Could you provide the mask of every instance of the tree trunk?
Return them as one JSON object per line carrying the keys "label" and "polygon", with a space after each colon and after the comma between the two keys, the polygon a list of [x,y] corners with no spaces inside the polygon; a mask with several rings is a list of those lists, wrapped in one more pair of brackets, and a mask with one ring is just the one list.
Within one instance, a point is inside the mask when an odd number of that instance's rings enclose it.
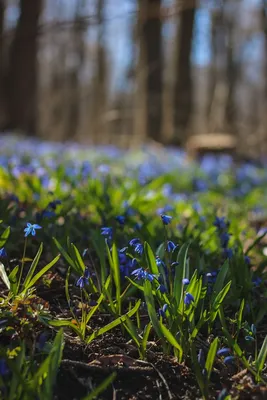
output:
{"label": "tree trunk", "polygon": [[3,89],[4,67],[4,26],[5,6],[5,2],[4,0],[0,0],[0,130],[2,127],[2,125],[5,118],[4,102]]}
{"label": "tree trunk", "polygon": [[[189,7],[182,9],[181,12],[177,27],[176,46],[176,74],[174,100],[174,127],[175,133],[174,142],[180,145],[180,144],[185,142],[184,134],[188,126],[190,119],[192,108],[192,92],[191,59],[190,61],[191,54],[193,33],[195,13],[196,5],[194,0]],[[181,0],[177,0],[179,4]]]}
{"label": "tree trunk", "polygon": [[146,107],[147,111],[146,120],[146,128],[148,137],[156,141],[161,141],[162,115],[162,85],[163,87],[162,76],[163,63],[162,56],[161,18],[160,12],[161,10],[161,0],[142,0],[139,2],[140,10],[141,34],[141,41],[143,42],[140,47],[144,49],[144,53],[146,69],[145,83],[146,95]]}
{"label": "tree trunk", "polygon": [[38,24],[42,9],[42,0],[20,0],[20,14],[9,54],[7,77],[5,81],[6,85],[7,116],[8,120],[7,129],[19,129],[29,134],[36,134],[37,102],[38,68],[37,60],[38,42],[37,38],[38,34]]}

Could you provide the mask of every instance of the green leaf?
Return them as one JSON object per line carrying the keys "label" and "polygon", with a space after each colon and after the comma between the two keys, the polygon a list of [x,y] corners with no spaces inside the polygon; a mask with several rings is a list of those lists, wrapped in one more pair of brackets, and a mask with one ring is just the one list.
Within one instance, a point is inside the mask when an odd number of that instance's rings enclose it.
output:
{"label": "green leaf", "polygon": [[72,243],[71,244],[71,248],[75,256],[77,268],[79,271],[80,275],[84,275],[83,274],[85,270],[85,265],[83,260],[76,246]]}
{"label": "green leaf", "polygon": [[26,288],[27,289],[33,286],[42,276],[56,264],[59,259],[60,259],[61,255],[60,254],[54,258],[51,262],[44,267],[33,277],[29,283]]}
{"label": "green leaf", "polygon": [[100,336],[110,330],[121,324],[126,321],[127,317],[132,317],[136,312],[139,308],[141,303],[141,299],[138,300],[138,301],[132,309],[128,312],[122,316],[116,319],[102,328],[99,329],[92,334],[86,341],[88,344],[94,339],[99,336]]}
{"label": "green leaf", "polygon": [[163,338],[163,334],[160,325],[155,307],[154,296],[153,298],[151,283],[147,280],[145,280],[144,285],[144,294],[147,307],[148,314],[154,329],[159,338]]}
{"label": "green leaf", "polygon": [[147,264],[149,270],[152,274],[159,275],[159,272],[158,267],[156,263],[155,256],[150,246],[146,241],[144,244],[144,252]]}
{"label": "green leaf", "polygon": [[108,377],[96,388],[89,394],[81,399],[84,400],[92,400],[98,397],[99,394],[106,390],[109,385],[114,381],[117,375],[116,372],[114,372]]}
{"label": "green leaf", "polygon": [[0,276],[3,281],[8,289],[10,290],[11,284],[10,286],[10,281],[6,273],[6,271],[4,266],[0,261]]}
{"label": "green leaf", "polygon": [[216,279],[216,281],[213,288],[213,293],[211,299],[211,303],[213,303],[215,299],[215,298],[222,289],[229,269],[229,260],[227,259],[224,263]]}
{"label": "green leaf", "polygon": [[17,275],[19,270],[19,266],[17,265],[11,272],[9,275],[10,286],[10,290],[12,294],[16,294],[18,285]]}
{"label": "green leaf", "polygon": [[141,345],[142,347],[144,352],[146,352],[146,349],[149,336],[152,326],[152,324],[150,321],[145,327],[144,329],[142,341]]}
{"label": "green leaf", "polygon": [[256,361],[255,365],[256,367],[258,377],[261,373],[263,369],[267,356],[267,335],[266,335],[263,343],[257,358]]}
{"label": "green leaf", "polygon": [[211,308],[210,320],[212,323],[215,319],[217,315],[219,308],[227,294],[230,289],[231,283],[231,281],[229,281],[225,286],[219,293],[214,300],[214,301]]}
{"label": "green leaf", "polygon": [[67,252],[61,245],[54,236],[53,239],[53,240],[57,248],[62,255],[65,260],[68,264],[68,265],[72,267],[77,274],[82,275],[81,269],[77,268],[76,264],[72,259]]}
{"label": "green leaf", "polygon": [[41,243],[36,255],[35,256],[33,261],[30,267],[26,277],[24,281],[23,286],[25,288],[27,288],[28,285],[33,276],[33,275],[38,264],[43,250],[43,243]]}
{"label": "green leaf", "polygon": [[112,246],[112,261],[111,268],[115,285],[116,291],[117,309],[119,316],[121,313],[121,290],[120,273],[120,269],[118,253],[117,248],[115,242],[114,242]]}
{"label": "green leaf", "polygon": [[185,277],[186,271],[186,267],[188,251],[190,246],[190,243],[187,243],[183,244],[179,251],[177,258],[178,266],[177,264],[175,268],[174,287],[174,297],[176,301],[178,307],[182,300],[183,301],[182,297],[183,293],[183,286],[182,281]]}
{"label": "green leaf", "polygon": [[179,360],[183,359],[182,358],[183,352],[183,350],[181,346],[177,341],[170,331],[168,330],[166,326],[161,323],[163,322],[159,322],[160,326],[161,329],[163,334],[169,343],[179,351]]}
{"label": "green leaf", "polygon": [[48,325],[56,327],[67,327],[73,329],[73,330],[76,334],[80,336],[80,331],[78,327],[75,324],[68,320],[48,320],[47,323]]}
{"label": "green leaf", "polygon": [[205,367],[207,371],[208,377],[208,379],[210,379],[211,371],[212,373],[213,366],[217,351],[219,342],[219,338],[217,337],[216,337],[211,344],[209,350],[206,360]]}
{"label": "green leaf", "polygon": [[44,399],[51,400],[53,399],[53,393],[54,385],[56,381],[56,377],[62,357],[63,349],[63,330],[60,330],[57,334],[54,340],[52,347],[48,356],[39,368],[34,377],[34,387],[39,388],[38,393],[39,391],[39,397]]}
{"label": "green leaf", "polygon": [[9,237],[10,233],[10,227],[7,227],[0,237],[0,248],[2,248],[5,244]]}

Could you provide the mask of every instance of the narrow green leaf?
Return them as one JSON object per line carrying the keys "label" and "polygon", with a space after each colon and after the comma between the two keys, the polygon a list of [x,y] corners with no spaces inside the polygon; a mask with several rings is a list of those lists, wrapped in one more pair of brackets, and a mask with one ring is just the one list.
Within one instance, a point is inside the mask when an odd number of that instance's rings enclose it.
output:
{"label": "narrow green leaf", "polygon": [[29,283],[25,288],[26,289],[28,289],[34,285],[40,278],[56,264],[59,259],[60,259],[61,255],[60,254],[54,258],[51,262],[44,267],[33,277]]}
{"label": "narrow green leaf", "polygon": [[6,273],[6,271],[4,266],[0,261],[0,276],[3,281],[8,289],[10,290],[10,281]]}
{"label": "narrow green leaf", "polygon": [[146,241],[144,244],[144,252],[147,264],[149,270],[152,274],[159,275],[159,272],[158,267],[156,263],[155,256],[150,246]]}
{"label": "narrow green leaf", "polygon": [[128,317],[132,317],[136,312],[140,306],[141,302],[141,299],[139,299],[135,306],[128,312],[122,316],[116,319],[102,328],[99,329],[92,334],[86,341],[88,344],[94,339],[99,336],[105,333],[110,330],[126,321],[127,316]]}
{"label": "narrow green leaf", "polygon": [[109,385],[114,381],[117,375],[116,372],[114,372],[108,377],[96,388],[89,394],[81,399],[84,400],[92,400],[98,397],[102,392],[106,390]]}
{"label": "narrow green leaf", "polygon": [[115,285],[116,293],[117,307],[118,313],[120,316],[121,312],[121,288],[120,273],[120,269],[118,253],[117,248],[115,242],[114,242],[112,246],[112,262],[113,260],[111,267],[113,273],[113,277]]}
{"label": "narrow green leaf", "polygon": [[10,233],[10,227],[7,227],[4,231],[0,237],[0,248],[2,248],[5,244],[9,237]]}
{"label": "narrow green leaf", "polygon": [[72,259],[67,252],[61,245],[54,236],[53,239],[53,240],[57,248],[62,255],[65,260],[68,264],[70,266],[80,275],[82,274],[80,270],[80,269],[77,268],[76,264]]}
{"label": "narrow green leaf", "polygon": [[11,272],[9,275],[10,286],[10,290],[12,294],[16,294],[17,292],[18,284],[17,275],[19,270],[19,266],[17,265]]}
{"label": "narrow green leaf", "polygon": [[85,265],[83,260],[79,252],[79,251],[76,246],[72,243],[71,244],[71,248],[75,255],[77,268],[79,269],[81,276],[84,273],[85,269]]}
{"label": "narrow green leaf", "polygon": [[214,300],[214,301],[211,308],[210,320],[212,323],[215,319],[217,315],[219,309],[230,288],[231,284],[231,281],[229,281],[225,286],[219,293]]}
{"label": "narrow green leaf", "polygon": [[24,288],[28,287],[28,285],[32,278],[36,268],[39,262],[41,254],[42,254],[43,248],[43,243],[41,243],[39,248],[30,267],[26,277],[24,281],[23,286]]}
{"label": "narrow green leaf", "polygon": [[170,331],[167,328],[167,327],[160,322],[159,321],[160,327],[161,329],[163,334],[169,343],[179,351],[179,359],[181,359],[182,358],[183,350],[181,346],[177,341]]}
{"label": "narrow green leaf", "polygon": [[213,366],[217,351],[219,342],[219,338],[217,336],[213,341],[210,346],[209,351],[207,355],[205,366],[208,375],[208,379],[210,379],[211,371],[212,373]]}
{"label": "narrow green leaf", "polygon": [[48,320],[47,324],[51,326],[58,327],[67,327],[73,329],[74,332],[79,336],[80,336],[80,331],[78,327],[75,324],[68,320]]}
{"label": "narrow green leaf", "polygon": [[153,297],[151,284],[147,279],[144,283],[144,294],[147,307],[148,314],[152,323],[154,329],[159,338],[163,338],[163,334],[160,325],[155,307],[154,297]]}
{"label": "narrow green leaf", "polygon": [[176,301],[177,306],[179,306],[180,302],[182,301],[183,289],[182,281],[184,277],[185,279],[186,269],[187,257],[190,245],[190,243],[187,243],[183,244],[179,251],[177,258],[178,266],[177,264],[175,268],[174,287],[174,297]]}
{"label": "narrow green leaf", "polygon": [[263,369],[267,356],[267,336],[266,334],[264,341],[262,345],[256,361],[256,363],[255,363],[258,376],[260,375]]}
{"label": "narrow green leaf", "polygon": [[213,303],[215,299],[215,298],[222,289],[224,285],[225,280],[229,269],[229,260],[227,259],[224,263],[220,270],[216,279],[216,281],[213,288],[213,292],[211,298],[211,303]]}

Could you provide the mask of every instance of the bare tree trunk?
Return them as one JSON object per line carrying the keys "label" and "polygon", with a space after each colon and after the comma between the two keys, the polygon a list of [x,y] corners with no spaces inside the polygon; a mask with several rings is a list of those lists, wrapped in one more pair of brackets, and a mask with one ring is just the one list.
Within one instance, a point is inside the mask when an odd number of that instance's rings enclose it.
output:
{"label": "bare tree trunk", "polygon": [[[192,108],[192,92],[191,59],[190,61],[193,35],[194,22],[196,5],[195,1],[192,1],[192,5],[190,2],[190,7],[187,7],[181,10],[180,19],[177,26],[176,47],[176,75],[174,101],[174,116],[175,136],[174,141],[179,144],[184,141],[184,134],[189,124]],[[179,4],[181,0],[177,0]]]}
{"label": "bare tree trunk", "polygon": [[80,121],[80,110],[81,106],[80,101],[80,91],[79,75],[81,70],[83,66],[85,54],[84,43],[84,25],[82,19],[82,11],[84,4],[84,0],[78,0],[76,7],[76,13],[74,21],[73,30],[74,53],[75,53],[76,62],[70,72],[68,77],[69,81],[68,83],[69,87],[69,111],[67,120],[66,133],[66,139],[73,139],[78,134]]}
{"label": "bare tree trunk", "polygon": [[162,117],[162,88],[163,84],[162,79],[163,62],[162,57],[161,17],[161,0],[141,0],[139,3],[140,11],[141,33],[141,41],[143,41],[142,45],[146,62],[146,77],[145,81],[146,91],[146,97],[147,119],[146,123],[147,127],[147,133],[148,137],[159,142],[161,139]]}
{"label": "bare tree trunk", "polygon": [[0,0],[0,130],[5,117],[4,106],[3,99],[4,101],[3,92],[3,88],[4,68],[4,37],[3,39],[4,31],[4,27],[5,7],[5,0]]}
{"label": "bare tree trunk", "polygon": [[7,75],[6,82],[7,109],[8,119],[8,128],[15,128],[20,129],[29,134],[36,134],[37,102],[38,69],[37,62],[38,40],[37,42],[38,30],[38,23],[42,8],[42,0],[20,0],[20,14],[12,44],[10,49]]}

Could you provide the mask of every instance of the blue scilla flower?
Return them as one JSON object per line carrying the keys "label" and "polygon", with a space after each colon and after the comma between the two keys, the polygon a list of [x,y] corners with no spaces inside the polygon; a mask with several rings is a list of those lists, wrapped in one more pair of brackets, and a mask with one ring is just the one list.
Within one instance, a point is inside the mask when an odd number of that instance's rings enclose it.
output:
{"label": "blue scilla flower", "polygon": [[135,257],[134,259],[133,257],[131,266],[134,268],[138,265],[138,263]]}
{"label": "blue scilla flower", "polygon": [[235,357],[233,356],[228,356],[224,358],[223,362],[226,364],[233,364],[235,360]]}
{"label": "blue scilla flower", "polygon": [[136,245],[140,243],[140,239],[138,238],[134,238],[130,240],[129,244],[131,247],[135,247]]}
{"label": "blue scilla flower", "polygon": [[226,258],[231,259],[233,258],[233,250],[230,248],[224,248],[223,250],[223,254],[224,254]]}
{"label": "blue scilla flower", "polygon": [[251,265],[251,260],[249,256],[245,255],[244,258],[245,263],[249,266]]}
{"label": "blue scilla flower", "polygon": [[230,348],[222,348],[218,350],[217,353],[218,356],[224,356],[230,353],[231,353],[231,352]]}
{"label": "blue scilla flower", "polygon": [[245,340],[248,341],[255,341],[254,337],[253,337],[249,335],[247,335],[246,337],[245,335]]}
{"label": "blue scilla flower", "polygon": [[121,215],[119,215],[115,217],[116,221],[122,226],[124,226],[125,222],[125,216]]}
{"label": "blue scilla flower", "polygon": [[172,217],[164,214],[161,214],[161,218],[164,225],[169,225],[171,223]]}
{"label": "blue scilla flower", "polygon": [[136,276],[137,280],[143,279],[147,280],[151,282],[154,280],[155,277],[156,276],[146,271],[142,268],[139,268],[135,270],[130,274]]}
{"label": "blue scilla flower", "polygon": [[86,268],[83,275],[77,280],[76,286],[79,287],[80,287],[80,289],[84,288],[84,286],[89,284],[90,273],[88,269],[89,268]]}
{"label": "blue scilla flower", "polygon": [[0,257],[4,257],[2,258],[7,257],[7,253],[4,247],[0,249]]}
{"label": "blue scilla flower", "polygon": [[165,285],[161,284],[157,287],[157,291],[158,289],[162,294],[163,292],[163,294],[167,292],[167,289]]}
{"label": "blue scilla flower", "polygon": [[184,285],[188,285],[190,282],[191,281],[187,278],[186,278],[182,279],[183,286]]}
{"label": "blue scilla flower", "polygon": [[37,224],[35,224],[27,223],[27,227],[24,230],[25,234],[24,236],[26,237],[30,235],[35,236],[36,234],[36,229],[41,229],[41,226]]}
{"label": "blue scilla flower", "polygon": [[176,249],[177,246],[173,243],[175,242],[169,241],[167,243],[167,252],[171,253],[172,252]]}
{"label": "blue scilla flower", "polygon": [[205,364],[205,357],[203,349],[200,349],[198,353],[198,356],[197,357],[199,365],[203,368],[204,368]]}
{"label": "blue scilla flower", "polygon": [[213,225],[219,229],[219,230],[223,230],[227,228],[228,226],[228,224],[225,217],[220,217],[216,216]]}
{"label": "blue scilla flower", "polygon": [[184,302],[186,306],[188,306],[195,300],[193,295],[191,293],[187,292],[186,293],[184,298]]}
{"label": "blue scilla flower", "polygon": [[135,249],[134,249],[137,254],[142,255],[144,250],[144,248],[143,244],[139,243],[135,246]]}
{"label": "blue scilla flower", "polygon": [[140,268],[136,269],[133,271],[132,271],[131,275],[133,275],[139,280],[144,278],[145,272],[143,268],[141,266]]}
{"label": "blue scilla flower", "polygon": [[254,277],[252,280],[252,282],[255,286],[256,287],[260,286],[262,282],[262,278],[258,277]]}
{"label": "blue scilla flower", "polygon": [[227,248],[230,238],[230,234],[226,232],[224,232],[220,234],[220,239],[221,247],[223,248]]}
{"label": "blue scilla flower", "polygon": [[159,308],[159,314],[161,317],[165,317],[168,306],[167,304],[164,304],[162,308]]}
{"label": "blue scilla flower", "polygon": [[255,335],[257,330],[255,324],[252,324],[251,327],[251,331],[253,335]]}
{"label": "blue scilla flower", "polygon": [[112,237],[112,233],[113,233],[112,227],[102,227],[101,230],[101,235],[111,238]]}
{"label": "blue scilla flower", "polygon": [[2,377],[6,376],[9,372],[9,370],[5,359],[1,358],[0,361],[0,374]]}
{"label": "blue scilla flower", "polygon": [[48,205],[48,207],[53,208],[51,209],[56,210],[57,206],[62,204],[63,203],[59,200],[53,200],[55,201],[51,201]]}

